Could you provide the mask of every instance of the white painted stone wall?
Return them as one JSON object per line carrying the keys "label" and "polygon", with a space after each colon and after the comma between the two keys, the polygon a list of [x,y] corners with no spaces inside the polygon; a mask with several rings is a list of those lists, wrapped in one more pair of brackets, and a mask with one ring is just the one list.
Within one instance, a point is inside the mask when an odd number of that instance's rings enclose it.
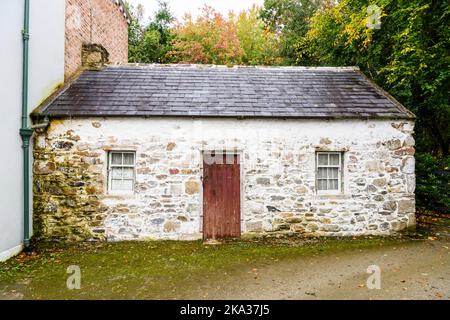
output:
{"label": "white painted stone wall", "polygon": [[[36,170],[58,181],[58,163],[86,164],[89,172],[99,173],[94,186],[104,212],[91,218],[99,222],[94,227],[84,224],[94,234],[102,234],[107,240],[157,239],[196,239],[202,237],[202,195],[201,186],[202,164],[202,150],[236,150],[241,153],[242,189],[241,225],[243,233],[264,232],[296,232],[308,235],[346,236],[367,234],[388,235],[415,225],[414,206],[415,177],[414,172],[413,123],[406,121],[372,120],[261,120],[162,118],[145,119],[141,118],[91,118],[91,119],[55,120],[47,133],[35,140],[40,159],[35,164]],[[135,193],[126,195],[107,194],[107,150],[135,150],[137,158]],[[315,191],[315,154],[317,150],[344,151],[344,190],[341,194],[321,195]],[[53,209],[42,214],[47,230],[57,230],[61,219],[52,219],[56,215],[61,215],[61,198],[48,196],[46,201]],[[84,187],[77,188],[81,198],[85,196]],[[72,179],[69,173],[63,180]]]}
{"label": "white painted stone wall", "polygon": [[[20,251],[23,233],[22,190],[22,153],[19,132],[21,117],[22,63],[22,44],[23,10],[24,1],[18,0],[5,0],[1,2],[0,19],[0,61],[2,61],[2,69],[0,73],[0,90],[2,114],[2,124],[0,128],[0,146],[2,151],[0,159],[2,174],[0,181],[0,202],[2,206],[2,212],[0,216],[0,261],[8,258],[12,255]],[[57,0],[30,1],[29,88],[29,112],[33,109],[64,81],[64,35],[65,1]]]}

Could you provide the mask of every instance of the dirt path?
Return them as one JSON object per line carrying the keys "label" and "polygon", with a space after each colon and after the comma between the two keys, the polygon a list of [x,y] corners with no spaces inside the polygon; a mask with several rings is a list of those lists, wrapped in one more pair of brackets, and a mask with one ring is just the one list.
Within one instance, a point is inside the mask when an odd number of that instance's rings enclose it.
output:
{"label": "dirt path", "polygon": [[[273,263],[257,268],[239,271],[220,280],[207,281],[193,292],[186,293],[188,298],[195,299],[371,299],[450,299],[450,243],[443,241],[419,241],[392,247],[350,251],[334,255],[328,253],[317,256]],[[366,285],[367,278],[371,275],[365,272],[370,265],[378,265],[381,270],[381,289],[375,289],[369,290]]]}

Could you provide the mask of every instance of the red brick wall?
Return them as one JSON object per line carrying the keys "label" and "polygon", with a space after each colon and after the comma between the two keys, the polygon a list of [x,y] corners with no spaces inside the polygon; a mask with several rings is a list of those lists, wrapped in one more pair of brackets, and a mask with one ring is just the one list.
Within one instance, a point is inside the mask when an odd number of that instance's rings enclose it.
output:
{"label": "red brick wall", "polygon": [[91,43],[100,44],[108,51],[110,63],[126,63],[128,60],[128,28],[127,19],[114,0],[66,0],[66,16],[65,47],[65,78],[69,77],[81,67],[81,51],[83,43]]}

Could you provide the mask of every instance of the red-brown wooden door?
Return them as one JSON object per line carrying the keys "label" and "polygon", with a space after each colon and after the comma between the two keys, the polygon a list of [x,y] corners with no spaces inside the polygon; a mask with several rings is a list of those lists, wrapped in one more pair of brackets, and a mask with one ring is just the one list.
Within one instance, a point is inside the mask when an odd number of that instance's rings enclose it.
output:
{"label": "red-brown wooden door", "polygon": [[221,164],[220,161],[204,161],[203,172],[203,239],[232,238],[240,237],[241,232],[240,223],[240,174],[239,155],[216,155],[213,159],[222,158]]}

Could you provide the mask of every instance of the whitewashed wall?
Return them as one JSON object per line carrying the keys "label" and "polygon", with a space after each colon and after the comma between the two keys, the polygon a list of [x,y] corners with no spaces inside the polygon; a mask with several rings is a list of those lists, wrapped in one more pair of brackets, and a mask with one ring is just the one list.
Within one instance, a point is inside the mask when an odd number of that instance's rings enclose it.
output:
{"label": "whitewashed wall", "polygon": [[64,54],[65,32],[65,1],[59,0],[31,0],[30,11],[30,52],[29,75],[30,86],[29,87],[29,108],[30,112],[35,108],[61,85],[64,83]]}
{"label": "whitewashed wall", "polygon": [[[76,240],[87,238],[122,240],[154,238],[165,239],[195,239],[201,237],[202,223],[202,195],[201,186],[202,164],[201,150],[238,150],[242,155],[241,167],[242,175],[242,232],[297,232],[302,234],[339,236],[369,234],[390,234],[414,226],[414,156],[413,122],[381,120],[261,120],[162,118],[147,119],[137,118],[87,119],[55,120],[46,134],[39,136],[35,142],[36,202],[35,213],[39,218],[43,237],[57,237]],[[108,150],[135,150],[137,155],[136,180],[136,193],[131,195],[111,195],[106,192],[107,160]],[[344,151],[344,190],[342,194],[320,196],[315,189],[315,154],[316,150]]]}
{"label": "whitewashed wall", "polygon": [[[0,215],[0,261],[5,259],[20,250],[22,239],[23,228],[22,205],[22,159],[21,140],[19,134],[21,121],[22,55],[23,0],[1,0],[0,5],[0,60],[2,64],[0,76],[1,116],[2,124],[0,128],[0,142],[1,152],[0,163],[2,170],[0,182],[0,201],[2,208]],[[30,45],[29,68],[29,111],[33,110],[43,100],[64,80],[64,35],[65,1],[57,0],[32,0],[30,8]]]}

